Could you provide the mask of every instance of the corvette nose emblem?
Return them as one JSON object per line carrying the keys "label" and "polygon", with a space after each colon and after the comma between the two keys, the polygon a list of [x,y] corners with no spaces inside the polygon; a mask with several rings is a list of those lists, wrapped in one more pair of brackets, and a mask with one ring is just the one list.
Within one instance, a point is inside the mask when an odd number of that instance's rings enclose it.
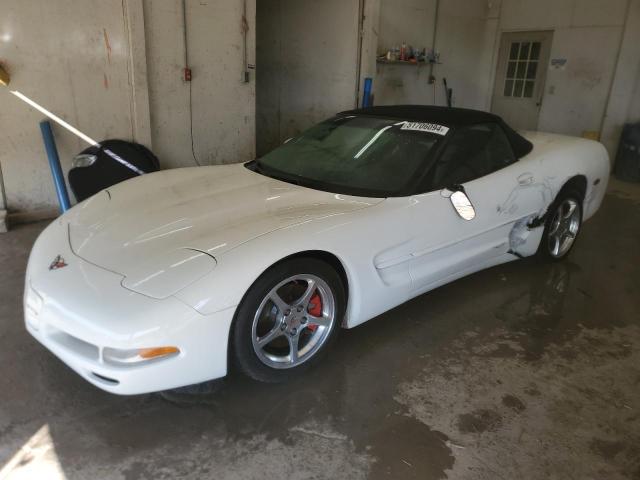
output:
{"label": "corvette nose emblem", "polygon": [[60,255],[58,255],[49,266],[49,270],[56,270],[67,266],[67,264],[64,260],[64,258]]}

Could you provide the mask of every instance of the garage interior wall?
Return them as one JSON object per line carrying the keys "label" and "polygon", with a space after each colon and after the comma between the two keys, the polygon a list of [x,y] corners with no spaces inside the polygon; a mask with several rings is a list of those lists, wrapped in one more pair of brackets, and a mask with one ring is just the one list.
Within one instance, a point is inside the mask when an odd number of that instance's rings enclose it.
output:
{"label": "garage interior wall", "polygon": [[[209,1],[185,0],[185,14],[180,0],[50,0],[46,2],[0,1],[0,62],[11,72],[11,88],[21,91],[98,140],[116,138],[135,140],[153,148],[164,168],[245,161],[267,151],[314,123],[356,105],[364,77],[374,77],[375,104],[403,103],[444,104],[443,76],[454,90],[455,106],[490,109],[500,33],[528,30],[554,30],[551,58],[567,58],[564,68],[549,69],[538,129],[581,136],[586,131],[598,131],[613,158],[623,124],[640,120],[640,0],[259,0],[240,0]],[[56,211],[57,202],[38,126],[42,116],[0,87],[0,212],[6,207],[11,213]],[[430,48],[434,42],[443,62],[435,67],[436,84],[428,84],[429,67],[376,65],[375,55],[403,42]],[[53,124],[63,169],[68,171],[72,157],[86,146],[78,138]],[[242,16],[245,9],[248,29],[246,37],[247,64],[258,63],[244,84],[244,41]],[[191,82],[184,82],[185,44],[193,77]],[[362,40],[358,34],[362,19]]]}
{"label": "garage interior wall", "polygon": [[[243,81],[244,64],[242,22],[243,9],[246,3],[247,33],[247,64],[255,64],[255,14],[256,0],[236,0],[214,1],[185,0],[184,19],[182,0],[144,0],[145,30],[150,102],[151,130],[154,153],[159,157],[164,168],[231,163],[252,160],[255,156],[255,71],[249,69],[249,83]],[[192,73],[192,82],[184,82],[185,50]]]}
{"label": "garage interior wall", "polygon": [[495,3],[490,4],[485,0],[381,0],[378,51],[380,55],[393,47],[405,43],[419,49],[433,47],[435,30],[435,47],[441,56],[441,64],[434,67],[435,83],[429,83],[430,66],[379,64],[377,69],[375,93],[375,103],[381,105],[410,103],[446,105],[442,78],[447,78],[449,86],[454,89],[456,105],[469,108],[488,109],[490,98],[492,56],[494,47],[497,15],[499,11]]}
{"label": "garage interior wall", "polygon": [[257,8],[257,91],[256,119],[257,127],[256,145],[258,154],[264,154],[288,138],[342,110],[353,108],[356,104],[356,92],[358,77],[358,46],[359,0],[259,0]]}
{"label": "garage interior wall", "polygon": [[442,63],[434,68],[435,86],[428,83],[429,66],[377,65],[374,86],[376,104],[417,103],[445,105],[442,77],[446,78],[453,91],[454,106],[489,110],[501,31],[554,30],[551,58],[567,58],[565,67],[548,69],[538,129],[544,131],[574,135],[592,131],[601,132],[601,139],[613,158],[623,124],[640,117],[638,103],[628,101],[638,89],[638,73],[640,66],[640,2],[636,0],[546,0],[538,1],[508,0],[381,0],[380,12],[378,55],[403,42],[422,48],[432,46],[433,30],[436,29],[435,49],[440,53]]}
{"label": "garage interior wall", "polygon": [[[589,1],[581,0],[544,0],[536,3],[523,4],[514,0],[504,1],[500,24],[502,30],[554,30],[550,59],[567,59],[565,67],[548,69],[538,126],[540,130],[581,136],[584,132],[600,130],[612,82],[625,22],[628,0]],[[553,10],[554,15],[548,15]]]}
{"label": "garage interior wall", "polygon": [[601,140],[610,152],[616,152],[620,134],[625,123],[640,122],[640,0],[631,0],[629,7],[613,83],[611,89],[605,117],[603,121]]}
{"label": "garage interior wall", "polygon": [[[228,0],[217,2],[186,0],[189,52],[189,60],[193,75],[191,85],[182,78],[185,64],[182,8],[182,0],[50,0],[46,2],[26,2],[19,0],[3,0],[0,4],[0,61],[11,73],[11,89],[19,90],[98,141],[109,138],[134,140],[151,147],[164,168],[195,165],[194,154],[202,165],[244,161],[255,157],[255,75],[251,70],[249,83],[243,83],[243,15],[245,0]],[[11,214],[34,213],[56,215],[57,201],[38,124],[43,116],[10,94],[8,88],[0,88],[0,166],[3,176],[8,209]],[[87,146],[82,141],[57,125],[52,124],[63,170],[68,172],[73,157]],[[247,36],[247,63],[255,64],[255,0],[246,0]],[[191,90],[193,124],[193,153],[191,142],[189,86]]]}
{"label": "garage interior wall", "polygon": [[[120,0],[90,0],[79,2],[52,0],[45,2],[26,2],[19,0],[3,0],[0,4],[0,60],[8,69],[11,76],[10,87],[28,96],[95,138],[133,138],[133,126],[131,106],[132,92],[128,71],[129,55],[125,3]],[[57,202],[39,128],[39,122],[43,116],[10,94],[8,88],[0,88],[0,160],[9,212],[56,208]],[[53,125],[62,166],[65,171],[70,167],[72,157],[87,146],[79,138]]]}

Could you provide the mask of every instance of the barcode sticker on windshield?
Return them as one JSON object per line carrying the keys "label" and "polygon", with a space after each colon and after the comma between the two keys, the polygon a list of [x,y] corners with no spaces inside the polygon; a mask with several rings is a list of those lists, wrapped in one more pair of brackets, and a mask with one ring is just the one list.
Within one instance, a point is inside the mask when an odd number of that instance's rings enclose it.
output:
{"label": "barcode sticker on windshield", "polygon": [[449,129],[448,127],[441,125],[429,123],[415,122],[404,122],[400,130],[408,130],[425,132],[432,133],[445,136],[448,133]]}

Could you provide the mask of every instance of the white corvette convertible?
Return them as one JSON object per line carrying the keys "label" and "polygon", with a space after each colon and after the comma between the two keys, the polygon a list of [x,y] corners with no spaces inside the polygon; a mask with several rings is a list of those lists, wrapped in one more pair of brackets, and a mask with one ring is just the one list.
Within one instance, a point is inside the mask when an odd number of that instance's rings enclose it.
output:
{"label": "white corvette convertible", "polygon": [[609,162],[602,144],[584,139],[540,133],[516,133],[496,116],[478,111],[419,106],[375,107],[345,112],[321,123],[255,161],[244,164],[178,169],[149,174],[111,187],[82,202],[50,224],[36,241],[29,260],[24,299],[26,328],[38,340],[89,382],[112,393],[132,394],[169,389],[225,376],[231,367],[261,381],[279,381],[301,373],[319,361],[341,329],[356,326],[416,296],[478,270],[534,254],[553,260],[563,259],[571,249],[584,221],[594,214],[602,202],[609,176]]}

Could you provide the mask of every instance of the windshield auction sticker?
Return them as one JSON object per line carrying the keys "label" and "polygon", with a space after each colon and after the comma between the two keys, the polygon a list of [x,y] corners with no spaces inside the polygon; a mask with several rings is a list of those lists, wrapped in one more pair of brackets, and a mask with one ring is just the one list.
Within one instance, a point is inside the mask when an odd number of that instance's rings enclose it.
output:
{"label": "windshield auction sticker", "polygon": [[449,129],[448,127],[441,125],[429,123],[415,122],[404,122],[400,130],[407,130],[418,131],[437,134],[445,136],[448,133]]}

